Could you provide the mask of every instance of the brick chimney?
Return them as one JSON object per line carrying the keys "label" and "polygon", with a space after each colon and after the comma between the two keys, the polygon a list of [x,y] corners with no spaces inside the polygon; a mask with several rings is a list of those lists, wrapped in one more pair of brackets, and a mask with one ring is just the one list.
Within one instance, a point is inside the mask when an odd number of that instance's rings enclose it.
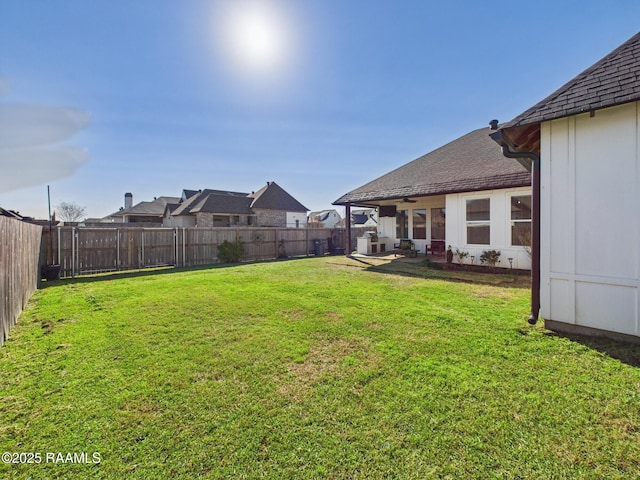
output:
{"label": "brick chimney", "polygon": [[132,193],[128,192],[124,194],[124,208],[127,209],[132,207],[133,203],[133,197]]}

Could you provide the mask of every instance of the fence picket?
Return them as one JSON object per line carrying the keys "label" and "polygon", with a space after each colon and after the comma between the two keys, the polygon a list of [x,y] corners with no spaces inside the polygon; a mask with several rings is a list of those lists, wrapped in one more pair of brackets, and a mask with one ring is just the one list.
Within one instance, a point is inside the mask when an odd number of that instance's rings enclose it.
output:
{"label": "fence picket", "polygon": [[39,266],[39,253],[41,249],[42,227],[2,216],[0,216],[0,346],[3,344],[20,313],[35,290],[40,277]]}
{"label": "fence picket", "polygon": [[[41,247],[42,253],[49,263],[61,264],[61,274],[65,277],[83,274],[161,266],[195,266],[218,263],[218,246],[226,240],[232,242],[239,238],[244,242],[245,252],[243,259],[256,261],[277,258],[282,248],[291,257],[314,254],[314,240],[322,240],[324,250],[328,251],[328,238],[334,247],[346,248],[346,229],[241,227],[233,228],[218,227],[208,228],[152,228],[130,227],[124,225],[117,228],[77,227],[59,227],[50,234],[47,228],[43,232],[42,245],[52,245],[51,249]],[[351,228],[353,238],[373,229],[369,228]]]}

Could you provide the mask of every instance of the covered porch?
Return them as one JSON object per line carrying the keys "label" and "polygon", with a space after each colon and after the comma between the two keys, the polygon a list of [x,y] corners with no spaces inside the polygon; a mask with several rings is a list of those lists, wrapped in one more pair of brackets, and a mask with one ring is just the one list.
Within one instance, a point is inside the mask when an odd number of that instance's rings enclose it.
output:
{"label": "covered porch", "polygon": [[402,245],[402,240],[410,240],[413,249],[419,254],[435,253],[444,254],[446,224],[445,195],[435,195],[418,197],[404,197],[396,199],[386,199],[373,203],[345,203],[347,229],[351,230],[351,207],[358,207],[375,208],[377,213],[377,232],[369,234],[365,237],[356,238],[356,244],[350,244],[353,240],[349,232],[347,236],[350,240],[347,251],[365,255],[398,251]]}
{"label": "covered porch", "polygon": [[[514,231],[525,230],[531,218],[523,218],[524,213],[513,205],[526,204],[531,192],[531,173],[518,162],[505,161],[500,148],[489,136],[487,129],[477,129],[341,196],[334,204],[345,206],[348,220],[353,206],[376,208],[378,215],[377,233],[378,237],[377,250],[391,250],[404,238],[414,243],[416,252],[427,253],[437,242],[446,249],[450,244],[454,253],[458,249],[472,258],[479,258],[486,250],[502,254],[502,266],[506,266],[508,258],[512,258],[514,268],[526,268],[529,262],[522,242],[514,237]],[[348,251],[353,252],[356,246],[353,238]]]}

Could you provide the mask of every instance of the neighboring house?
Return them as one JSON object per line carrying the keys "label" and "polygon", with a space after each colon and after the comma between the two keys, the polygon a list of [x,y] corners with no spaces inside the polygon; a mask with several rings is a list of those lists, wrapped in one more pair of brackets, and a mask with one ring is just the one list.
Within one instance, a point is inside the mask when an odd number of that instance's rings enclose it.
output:
{"label": "neighboring house", "polygon": [[277,227],[301,227],[306,224],[307,216],[307,209],[279,186],[274,182],[267,182],[266,186],[256,192],[246,193],[206,189],[197,191],[185,189],[179,202],[167,204],[164,209],[163,220],[163,226],[194,227],[262,226]]}
{"label": "neighboring house", "polygon": [[0,208],[0,216],[4,216],[10,218],[21,221],[25,221],[26,220],[31,218],[29,217],[25,217],[19,214],[19,212],[12,210],[8,210],[1,207]]}
{"label": "neighboring house", "polygon": [[295,228],[302,227],[306,225],[308,209],[274,182],[267,182],[267,185],[249,196],[254,199],[251,205],[251,209],[256,213],[258,226],[273,226]]}
{"label": "neighboring house", "polygon": [[12,210],[8,210],[0,207],[0,216],[4,216],[10,218],[20,221],[24,221],[24,222],[42,226],[57,226],[60,222],[57,221],[55,217],[55,211],[53,214],[51,220],[37,219],[33,217],[21,215],[18,211]]}
{"label": "neighboring house", "polygon": [[314,212],[311,212],[308,217],[308,224],[315,227],[322,228],[334,228],[342,219],[339,213],[334,209],[326,210]]}
{"label": "neighboring house", "polygon": [[256,220],[250,208],[251,200],[246,193],[206,189],[200,191],[184,190],[180,203],[166,205],[162,225],[170,227],[193,227],[197,226],[209,227],[247,226],[256,224]]}
{"label": "neighboring house", "polygon": [[179,203],[180,199],[176,197],[171,197],[165,196],[157,197],[152,201],[143,201],[133,206],[133,197],[131,193],[125,193],[125,206],[118,211],[101,219],[101,223],[126,223],[133,224],[140,223],[161,225],[166,205]]}
{"label": "neighboring house", "polygon": [[377,218],[377,212],[375,208],[369,208],[371,209],[351,210],[351,225],[358,227],[377,227],[378,223]]}
{"label": "neighboring house", "polygon": [[[492,134],[507,156],[516,157],[526,165],[534,165],[534,194],[540,201],[540,230],[538,279],[534,269],[531,324],[536,321],[539,313],[545,320],[545,326],[554,330],[614,336],[626,335],[625,339],[640,340],[640,42],[640,32],[546,98],[511,121]],[[539,190],[536,184],[539,175]]]}
{"label": "neighboring house", "polygon": [[508,257],[513,259],[513,268],[530,269],[530,258],[522,244],[528,242],[526,235],[530,227],[531,176],[525,167],[502,157],[500,149],[488,136],[486,128],[471,132],[342,196],[333,203],[346,206],[348,219],[352,206],[363,206],[378,209],[378,231],[387,251],[402,238],[412,239],[419,251],[423,252],[436,240],[469,253],[467,264],[474,256],[474,263],[480,263],[479,258],[483,251],[494,249],[501,251],[500,266],[509,267]]}

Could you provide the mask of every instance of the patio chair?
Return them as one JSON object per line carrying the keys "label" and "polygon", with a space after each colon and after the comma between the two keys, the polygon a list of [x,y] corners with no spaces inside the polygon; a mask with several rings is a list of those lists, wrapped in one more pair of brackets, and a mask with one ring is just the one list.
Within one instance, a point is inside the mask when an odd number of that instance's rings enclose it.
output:
{"label": "patio chair", "polygon": [[411,239],[400,239],[399,243],[394,244],[394,256],[397,256],[398,253],[402,253],[404,254],[408,253],[412,257],[416,257],[418,252],[414,243]]}
{"label": "patio chair", "polygon": [[436,255],[440,256],[444,255],[445,251],[445,241],[443,240],[432,240],[430,245],[427,245],[426,250],[426,254]]}

